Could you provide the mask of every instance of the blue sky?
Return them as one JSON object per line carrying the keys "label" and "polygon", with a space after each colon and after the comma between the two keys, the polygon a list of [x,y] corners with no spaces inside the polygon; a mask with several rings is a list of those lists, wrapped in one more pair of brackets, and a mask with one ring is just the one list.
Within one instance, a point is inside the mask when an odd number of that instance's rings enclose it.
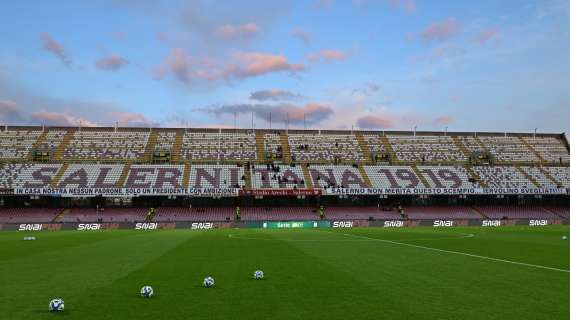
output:
{"label": "blue sky", "polygon": [[147,0],[28,1],[7,2],[0,13],[3,26],[0,30],[0,123],[60,125],[111,125],[179,127],[234,127],[234,116],[238,127],[250,128],[253,113],[255,128],[268,127],[283,128],[288,118],[290,128],[408,130],[417,125],[419,130],[488,131],[518,131],[561,132],[569,130],[570,108],[570,0],[454,1],[391,0],[247,1],[154,1]]}

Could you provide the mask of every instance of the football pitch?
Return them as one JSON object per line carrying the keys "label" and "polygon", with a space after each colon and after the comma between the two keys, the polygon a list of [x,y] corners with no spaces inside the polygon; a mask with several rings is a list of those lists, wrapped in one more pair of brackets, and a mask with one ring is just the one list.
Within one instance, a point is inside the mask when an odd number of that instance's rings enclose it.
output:
{"label": "football pitch", "polygon": [[[284,230],[249,229],[128,231],[70,231],[25,233],[0,232],[0,319],[273,319],[570,319],[570,240],[561,240],[562,235],[570,236],[570,228],[563,226],[548,227],[454,228],[439,229],[427,228],[386,229],[379,228]],[[58,313],[48,313],[48,304],[53,297],[65,300],[65,311]],[[139,291],[143,285],[153,286],[155,295],[149,299],[140,298]],[[210,289],[201,286],[205,276],[215,277],[216,285]],[[253,280],[253,272],[258,269],[265,271],[265,279]],[[22,241],[26,235],[36,235],[37,241]]]}

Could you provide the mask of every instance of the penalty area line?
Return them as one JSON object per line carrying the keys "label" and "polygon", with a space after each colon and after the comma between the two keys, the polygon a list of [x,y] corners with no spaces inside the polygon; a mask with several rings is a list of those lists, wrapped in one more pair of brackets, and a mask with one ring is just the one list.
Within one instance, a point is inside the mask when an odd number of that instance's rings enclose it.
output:
{"label": "penalty area line", "polygon": [[509,260],[490,257],[456,251],[447,250],[429,247],[394,241],[363,236],[354,235],[348,234],[343,234],[346,236],[356,238],[367,239],[376,241],[381,242],[410,247],[422,249],[432,251],[465,256],[486,260],[511,264],[546,270],[562,272],[566,273],[570,273],[570,270],[539,265],[531,264]]}

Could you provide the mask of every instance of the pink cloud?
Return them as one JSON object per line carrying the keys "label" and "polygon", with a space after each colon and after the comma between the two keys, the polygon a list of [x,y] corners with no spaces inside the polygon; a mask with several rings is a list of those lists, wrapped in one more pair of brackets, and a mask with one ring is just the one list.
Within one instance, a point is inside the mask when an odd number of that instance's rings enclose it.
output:
{"label": "pink cloud", "polygon": [[228,24],[220,27],[216,29],[215,34],[218,38],[225,40],[242,39],[247,39],[252,37],[257,34],[260,30],[258,26],[254,23],[247,23],[240,25],[232,25]]}
{"label": "pink cloud", "polygon": [[16,102],[8,100],[2,100],[4,101],[0,101],[0,115],[13,114],[18,112],[18,107]]}
{"label": "pink cloud", "polygon": [[459,22],[454,18],[450,18],[446,20],[441,22],[435,22],[429,25],[421,32],[421,36],[424,41],[444,41],[449,39],[457,35],[461,27]]}
{"label": "pink cloud", "polygon": [[95,64],[98,69],[108,71],[117,71],[129,63],[128,60],[127,60],[122,57],[117,55],[111,54],[97,61],[96,62]]}
{"label": "pink cloud", "polygon": [[324,9],[329,8],[332,4],[332,0],[315,0],[314,3],[315,7],[319,9]]}
{"label": "pink cloud", "polygon": [[344,52],[340,50],[336,49],[330,49],[326,50],[322,50],[318,52],[313,53],[309,53],[307,56],[308,60],[312,62],[323,61],[330,63],[335,61],[339,61],[344,60],[347,58],[347,54]]}
{"label": "pink cloud", "polygon": [[393,120],[390,119],[386,117],[373,115],[367,115],[357,119],[357,126],[362,129],[385,129],[392,128],[394,125]]}
{"label": "pink cloud", "polygon": [[451,100],[456,103],[461,101],[461,96],[457,95],[453,95],[452,97],[451,95]]}
{"label": "pink cloud", "polygon": [[277,114],[278,118],[284,119],[288,118],[290,122],[300,123],[306,121],[309,123],[314,123],[326,118],[333,113],[333,110],[328,106],[322,104],[314,103],[310,103],[303,106],[285,105],[280,106],[275,108],[274,112]]}
{"label": "pink cloud", "polygon": [[280,72],[285,72],[296,73],[304,71],[306,67],[301,63],[298,64],[290,63],[285,56],[255,52],[235,52],[229,55],[224,61],[216,60],[209,58],[197,58],[189,56],[183,48],[173,48],[163,64],[156,67],[153,72],[153,77],[158,80],[162,79],[169,74],[173,74],[174,78],[179,81],[188,84],[194,81],[203,81],[210,82],[240,80],[251,77],[255,77],[271,73]]}
{"label": "pink cloud", "polygon": [[120,126],[127,126],[135,124],[146,124],[151,123],[145,117],[145,116],[139,113],[136,113],[124,111],[119,111],[115,112],[110,112],[106,114],[116,120]]}
{"label": "pink cloud", "polygon": [[401,9],[409,13],[414,12],[415,12],[417,8],[416,4],[414,0],[390,0],[390,4],[393,8],[397,9]]}
{"label": "pink cloud", "polygon": [[306,44],[308,44],[312,42],[313,38],[312,34],[306,30],[301,28],[296,28],[291,31],[291,36],[292,36],[301,40]]}
{"label": "pink cloud", "polygon": [[43,124],[52,125],[77,126],[81,125],[87,127],[93,127],[98,125],[94,122],[90,121],[80,117],[76,117],[65,113],[45,111],[39,111],[31,114],[31,119],[39,122]]}
{"label": "pink cloud", "polygon": [[58,42],[48,33],[40,33],[39,35],[40,41],[41,39],[43,49],[51,53],[57,57],[65,66],[70,66],[72,62],[68,56],[63,46]]}
{"label": "pink cloud", "polygon": [[454,121],[454,118],[450,116],[445,115],[436,118],[433,120],[433,124],[437,126],[442,126],[450,124]]}
{"label": "pink cloud", "polygon": [[483,45],[493,40],[495,40],[497,44],[498,43],[500,35],[500,30],[496,28],[490,28],[483,30],[476,35],[475,36],[472,40],[472,42],[481,45]]}
{"label": "pink cloud", "polygon": [[169,37],[166,33],[162,32],[157,32],[156,31],[155,36],[157,40],[158,41],[162,43],[167,43],[169,39]]}
{"label": "pink cloud", "polygon": [[117,41],[123,41],[125,38],[125,33],[121,31],[116,31],[112,33],[112,35],[113,39]]}

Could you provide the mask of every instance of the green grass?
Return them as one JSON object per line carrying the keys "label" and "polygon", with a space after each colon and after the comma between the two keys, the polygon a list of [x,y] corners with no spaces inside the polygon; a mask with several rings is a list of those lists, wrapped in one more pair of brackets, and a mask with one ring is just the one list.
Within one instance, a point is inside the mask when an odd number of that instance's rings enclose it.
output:
{"label": "green grass", "polygon": [[[159,231],[36,232],[37,241],[22,241],[23,236],[33,233],[0,232],[0,319],[281,319],[568,319],[570,314],[570,273],[514,264],[422,248],[427,247],[561,269],[570,270],[570,240],[561,240],[562,235],[570,235],[570,228],[561,225],[541,228],[516,227],[435,229],[429,228],[389,229],[373,228],[333,230],[262,230],[256,229],[191,231],[187,230]],[[64,298],[66,310],[53,315],[47,311],[49,300],[56,297]],[[149,300],[138,296],[139,287],[147,284],[154,288],[155,296]],[[215,277],[216,287],[208,289],[201,288],[201,280],[208,275]],[[258,281],[252,279],[253,271],[259,268],[265,272],[266,279]],[[381,239],[416,245],[409,246],[373,239]]]}

